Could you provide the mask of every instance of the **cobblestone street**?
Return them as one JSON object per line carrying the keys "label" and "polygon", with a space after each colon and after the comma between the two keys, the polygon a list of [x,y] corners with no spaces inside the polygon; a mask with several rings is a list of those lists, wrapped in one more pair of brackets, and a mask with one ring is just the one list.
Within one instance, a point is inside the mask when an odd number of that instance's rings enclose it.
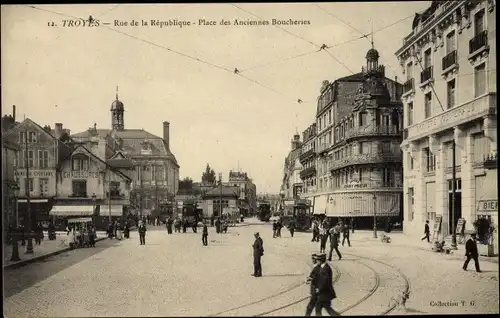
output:
{"label": "cobblestone street", "polygon": [[[192,233],[167,235],[166,231],[158,229],[148,233],[145,246],[140,246],[136,232],[126,241],[104,240],[94,249],[80,249],[58,255],[43,262],[31,264],[18,269],[5,271],[5,291],[4,312],[7,317],[34,316],[204,316],[216,315],[227,316],[252,315],[303,315],[310,286],[303,284],[310,269],[310,253],[318,250],[317,243],[310,242],[311,233],[297,233],[292,239],[285,230],[282,238],[273,239],[270,225],[255,225],[231,228],[227,234],[217,235],[214,228],[209,228],[209,247],[201,246],[201,233]],[[481,262],[483,273],[465,272],[461,269],[462,261],[422,250],[393,246],[368,239],[361,234],[353,234],[350,247],[340,247],[344,255],[341,261],[333,260],[336,292],[339,298],[334,301],[334,307],[345,315],[379,314],[387,310],[391,297],[397,298],[405,287],[404,275],[410,280],[410,297],[406,305],[407,309],[390,313],[498,313],[498,264]],[[264,241],[263,277],[255,278],[250,275],[253,271],[251,247],[254,231],[259,231]],[[445,306],[445,302],[457,302],[460,306]],[[461,306],[464,300],[468,306]]]}

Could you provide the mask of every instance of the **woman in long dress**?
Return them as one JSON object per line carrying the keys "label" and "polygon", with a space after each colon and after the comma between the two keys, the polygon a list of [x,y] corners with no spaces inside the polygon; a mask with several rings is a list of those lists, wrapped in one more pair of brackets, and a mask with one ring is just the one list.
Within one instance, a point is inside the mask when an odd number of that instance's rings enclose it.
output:
{"label": "woman in long dress", "polygon": [[122,240],[123,239],[123,235],[121,225],[119,224],[117,224],[116,231],[116,237],[118,240]]}

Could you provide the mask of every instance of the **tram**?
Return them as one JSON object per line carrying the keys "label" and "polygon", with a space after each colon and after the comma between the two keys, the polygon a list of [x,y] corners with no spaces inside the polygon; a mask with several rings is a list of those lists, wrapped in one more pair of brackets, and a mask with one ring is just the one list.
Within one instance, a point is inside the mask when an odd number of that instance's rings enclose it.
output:
{"label": "tram", "polygon": [[283,212],[282,219],[283,225],[288,226],[289,222],[293,219],[295,219],[295,227],[297,231],[307,231],[311,226],[312,213],[311,212],[312,205],[310,200],[298,199],[296,200],[288,200],[284,201],[283,206]]}
{"label": "tram", "polygon": [[266,222],[267,222],[270,220],[271,214],[271,206],[270,202],[266,201],[261,201],[257,203],[258,207],[259,214],[258,215],[259,220]]}
{"label": "tram", "polygon": [[194,200],[187,200],[183,202],[182,211],[182,215],[183,219],[187,219],[190,227],[194,224],[196,224],[200,221],[203,220],[203,209],[198,206],[198,201]]}

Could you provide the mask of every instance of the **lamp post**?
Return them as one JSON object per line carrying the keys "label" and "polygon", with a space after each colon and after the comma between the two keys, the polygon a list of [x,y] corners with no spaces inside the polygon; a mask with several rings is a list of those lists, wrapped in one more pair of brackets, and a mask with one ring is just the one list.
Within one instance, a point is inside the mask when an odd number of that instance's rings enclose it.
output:
{"label": "lamp post", "polygon": [[11,232],[12,240],[12,253],[10,261],[15,262],[20,261],[18,243],[19,234],[20,234],[18,230],[19,229],[18,222],[18,210],[17,212],[18,206],[18,193],[19,189],[20,188],[16,187],[14,195],[15,195],[16,207],[16,220],[14,230],[12,234]]}
{"label": "lamp post", "polygon": [[373,228],[373,236],[376,240],[377,238],[377,227],[376,210],[376,196],[377,195],[373,194],[373,208],[374,218],[373,223],[374,221]]}
{"label": "lamp post", "polygon": [[451,249],[457,250],[456,231],[455,215],[456,205],[456,157],[455,159],[456,146],[455,139],[453,139],[452,144],[452,198],[451,202],[452,212],[452,236]]}
{"label": "lamp post", "polygon": [[139,220],[142,220],[142,214],[141,203],[140,194],[138,191],[136,194],[136,199],[137,205],[139,212]]}
{"label": "lamp post", "polygon": [[95,226],[95,221],[94,217],[96,216],[96,195],[94,192],[91,197],[93,206],[92,223],[94,223]]}

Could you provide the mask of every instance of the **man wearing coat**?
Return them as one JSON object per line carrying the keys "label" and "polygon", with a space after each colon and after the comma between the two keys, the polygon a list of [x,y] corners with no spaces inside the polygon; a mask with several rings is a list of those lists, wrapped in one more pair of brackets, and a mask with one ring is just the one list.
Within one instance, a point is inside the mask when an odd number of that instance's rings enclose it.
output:
{"label": "man wearing coat", "polygon": [[308,278],[307,277],[307,282],[311,285],[310,294],[311,292],[311,297],[309,302],[306,308],[306,311],[305,316],[311,316],[312,311],[314,308],[316,304],[317,300],[316,291],[315,291],[317,284],[317,276],[321,267],[317,260],[318,256],[315,252],[312,255],[312,261],[314,266]]}
{"label": "man wearing coat", "polygon": [[328,259],[330,262],[332,259],[332,253],[335,248],[335,250],[338,256],[339,260],[341,260],[342,256],[338,249],[338,241],[340,234],[337,227],[333,227],[335,228],[331,228],[329,232],[330,238],[330,249]]}
{"label": "man wearing coat", "polygon": [[294,237],[295,227],[295,220],[296,219],[292,218],[289,223],[288,226],[290,233],[291,237]]}
{"label": "man wearing coat", "polygon": [[203,223],[202,236],[202,242],[203,246],[207,246],[208,244],[208,228],[205,222]]}
{"label": "man wearing coat", "polygon": [[470,238],[467,241],[465,245],[466,252],[465,256],[467,257],[463,265],[463,270],[467,272],[467,267],[471,259],[473,259],[475,264],[476,272],[481,272],[478,259],[479,256],[478,251],[476,239],[476,233],[472,233]]}
{"label": "man wearing coat", "polygon": [[166,222],[167,232],[168,234],[172,234],[172,227],[173,221],[171,217],[168,217],[167,221]]}
{"label": "man wearing coat", "polygon": [[430,221],[426,220],[424,231],[425,236],[420,240],[425,240],[426,238],[429,243],[430,241],[430,233],[429,222]]}
{"label": "man wearing coat", "polygon": [[145,240],[146,230],[147,232],[145,224],[141,221],[140,221],[138,229],[140,240],[140,245],[145,245]]}
{"label": "man wearing coat", "polygon": [[251,276],[257,277],[261,277],[262,275],[261,257],[264,255],[263,241],[260,237],[259,231],[254,234],[255,238],[255,241],[252,247],[253,247],[254,268],[254,272]]}
{"label": "man wearing coat", "polygon": [[316,280],[316,286],[315,290],[317,299],[315,307],[316,316],[321,316],[322,308],[326,310],[330,316],[336,316],[341,315],[331,307],[331,301],[336,298],[336,294],[333,285],[333,275],[331,267],[326,263],[326,254],[322,253],[323,254],[318,255],[318,260],[320,268]]}

